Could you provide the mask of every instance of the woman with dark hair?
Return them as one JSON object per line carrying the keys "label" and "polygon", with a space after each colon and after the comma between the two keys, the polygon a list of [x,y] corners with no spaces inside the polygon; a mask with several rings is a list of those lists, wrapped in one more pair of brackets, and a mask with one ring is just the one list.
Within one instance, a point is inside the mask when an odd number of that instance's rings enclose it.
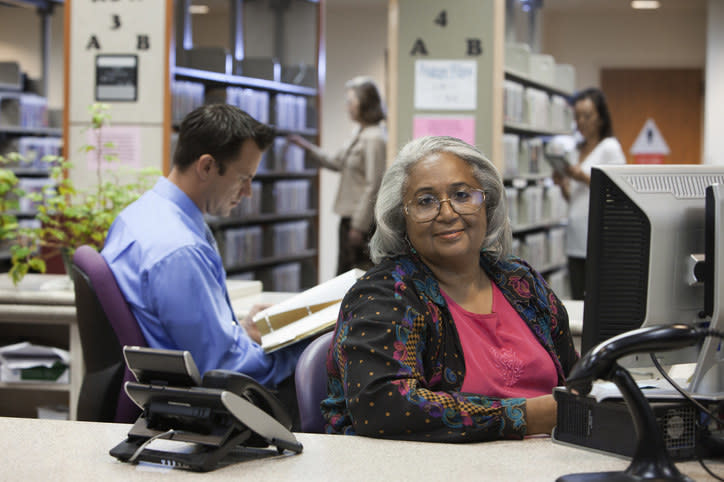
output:
{"label": "woman with dark hair", "polygon": [[587,242],[588,216],[591,168],[596,165],[611,164],[626,164],[626,159],[620,144],[613,134],[611,118],[604,94],[598,88],[588,88],[576,94],[572,102],[577,130],[582,138],[576,149],[577,159],[562,172],[555,171],[553,181],[560,186],[564,197],[569,202],[566,247],[572,299],[583,300],[585,293],[585,266]]}
{"label": "woman with dark hair", "polygon": [[369,244],[374,265],[344,296],[327,360],[328,396],[321,404],[327,432],[435,442],[470,442],[521,437],[533,434],[550,434],[556,422],[556,404],[551,391],[562,384],[578,357],[573,345],[566,309],[540,275],[524,261],[511,254],[511,232],[502,178],[493,164],[475,147],[453,137],[423,137],[406,144],[384,175],[374,209],[377,228]]}
{"label": "woman with dark hair", "polygon": [[373,231],[373,211],[376,194],[386,167],[386,132],[380,124],[385,118],[384,107],[377,87],[373,80],[367,77],[357,77],[346,83],[347,93],[346,101],[349,117],[358,124],[351,140],[339,151],[331,156],[299,135],[291,135],[288,141],[307,150],[321,166],[341,172],[341,178],[335,204],[335,212],[341,216],[339,231],[338,275],[354,268],[368,269],[371,265],[367,244]]}

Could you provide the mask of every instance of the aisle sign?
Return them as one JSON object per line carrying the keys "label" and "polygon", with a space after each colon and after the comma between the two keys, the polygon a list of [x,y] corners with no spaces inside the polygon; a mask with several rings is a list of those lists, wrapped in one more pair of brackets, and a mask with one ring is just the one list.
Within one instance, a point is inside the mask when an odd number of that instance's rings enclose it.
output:
{"label": "aisle sign", "polygon": [[477,61],[471,60],[415,60],[414,96],[414,108],[420,110],[475,110],[477,106]]}
{"label": "aisle sign", "polygon": [[649,118],[630,149],[630,153],[634,156],[634,162],[638,164],[662,164],[665,157],[670,154],[670,150],[653,119]]}

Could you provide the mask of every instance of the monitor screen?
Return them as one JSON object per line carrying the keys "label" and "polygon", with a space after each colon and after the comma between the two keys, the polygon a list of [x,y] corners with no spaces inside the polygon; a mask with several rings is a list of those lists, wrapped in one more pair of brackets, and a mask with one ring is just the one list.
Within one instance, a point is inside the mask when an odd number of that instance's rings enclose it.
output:
{"label": "monitor screen", "polygon": [[[588,232],[582,349],[584,353],[596,345],[618,334],[645,326],[678,323],[696,324],[707,323],[710,319],[705,311],[705,291],[703,282],[697,280],[694,273],[696,255],[703,257],[705,250],[705,196],[707,186],[724,182],[724,166],[680,165],[625,165],[621,166],[600,166],[592,169]],[[663,364],[696,362],[698,349],[657,353]],[[651,366],[649,355],[634,355],[621,363],[626,366]]]}

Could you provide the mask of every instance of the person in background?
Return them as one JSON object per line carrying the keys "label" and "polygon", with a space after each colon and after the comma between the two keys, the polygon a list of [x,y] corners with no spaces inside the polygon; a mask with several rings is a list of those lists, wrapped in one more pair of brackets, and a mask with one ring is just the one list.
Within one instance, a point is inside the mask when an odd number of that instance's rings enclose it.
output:
{"label": "person in background", "polygon": [[321,404],[328,433],[355,434],[385,438],[443,442],[472,442],[550,433],[556,422],[556,404],[551,391],[562,384],[577,358],[565,308],[540,275],[524,261],[510,254],[511,235],[502,180],[495,167],[478,149],[452,137],[423,137],[407,143],[383,177],[375,208],[377,228],[369,244],[374,266],[353,286],[343,299],[327,361],[328,396]]}
{"label": "person in background", "polygon": [[566,168],[564,172],[555,171],[553,181],[560,186],[564,197],[568,202],[568,217],[566,247],[572,299],[583,300],[585,295],[585,275],[591,167],[599,165],[610,164],[626,164],[626,158],[618,140],[614,137],[611,118],[603,92],[596,88],[588,88],[575,95],[572,102],[577,130],[582,139],[577,146],[574,162]]}
{"label": "person in background", "polygon": [[373,229],[375,196],[386,167],[386,133],[380,123],[386,118],[380,94],[374,81],[367,77],[357,77],[346,83],[346,101],[349,117],[358,124],[351,139],[334,155],[328,155],[317,146],[298,135],[289,136],[288,141],[299,146],[311,153],[313,159],[326,168],[342,172],[335,203],[335,212],[340,215],[337,273],[341,274],[353,268],[367,269],[372,266],[367,246]]}
{"label": "person in background", "polygon": [[302,343],[267,355],[260,346],[260,333],[250,318],[262,307],[257,305],[244,320],[238,321],[230,304],[226,287],[226,273],[212,233],[203,215],[227,216],[243,197],[251,196],[251,184],[263,152],[273,142],[274,132],[272,128],[257,121],[240,109],[226,104],[207,104],[189,113],[181,123],[172,169],[167,178],[162,176],[152,189],[122,211],[110,228],[102,254],[114,275],[150,347],[189,351],[202,374],[210,369],[227,369],[247,374],[269,388],[280,388],[279,398],[293,413],[296,408],[292,376],[298,358],[306,344]]}

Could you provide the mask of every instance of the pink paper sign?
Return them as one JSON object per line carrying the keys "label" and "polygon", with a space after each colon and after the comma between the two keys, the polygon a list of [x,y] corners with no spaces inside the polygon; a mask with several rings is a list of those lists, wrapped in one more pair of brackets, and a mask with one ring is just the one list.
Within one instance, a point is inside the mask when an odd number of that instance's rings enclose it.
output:
{"label": "pink paper sign", "polygon": [[430,135],[439,136],[449,136],[456,137],[472,145],[475,145],[475,118],[472,116],[414,116],[413,123],[413,138],[417,138]]}
{"label": "pink paper sign", "polygon": [[[101,160],[101,170],[115,170],[122,166],[129,168],[139,168],[142,166],[141,159],[141,132],[140,128],[132,126],[105,126],[100,129],[100,133],[93,130],[89,129],[86,134],[86,143],[97,148],[98,145],[102,146],[99,154],[96,149],[92,150],[87,153],[87,163],[88,169],[95,170],[100,157]],[[107,162],[103,157],[107,155],[115,155],[117,158],[117,162]],[[97,137],[95,137],[100,134],[100,143]]]}

